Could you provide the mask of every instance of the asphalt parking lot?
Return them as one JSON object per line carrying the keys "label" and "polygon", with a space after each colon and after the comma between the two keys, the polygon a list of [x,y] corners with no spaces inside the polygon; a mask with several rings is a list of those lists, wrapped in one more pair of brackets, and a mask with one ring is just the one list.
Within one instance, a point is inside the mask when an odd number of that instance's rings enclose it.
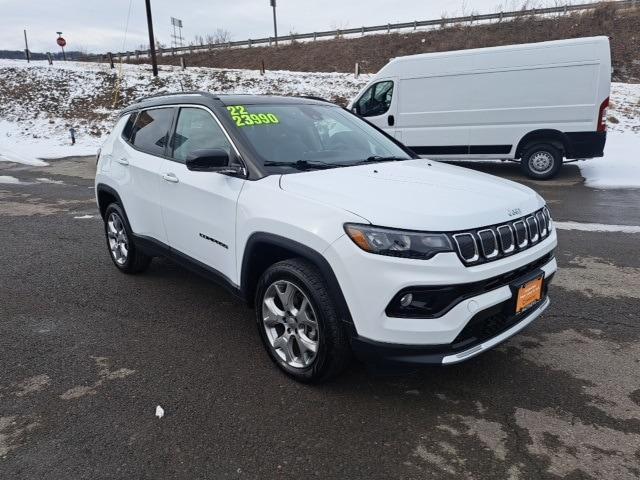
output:
{"label": "asphalt parking lot", "polygon": [[[380,376],[357,363],[334,383],[309,387],[291,382],[271,364],[256,333],[251,311],[218,287],[164,260],[155,260],[147,273],[134,277],[122,275],[110,263],[93,197],[93,159],[73,158],[54,161],[47,168],[0,163],[0,175],[16,177],[20,184],[0,184],[0,479],[100,479],[345,478],[390,479],[463,478],[488,479],[600,478],[633,479],[640,477],[640,233],[560,230],[557,254],[560,269],[551,288],[552,307],[528,329],[491,352],[456,367],[426,369],[410,375]],[[584,186],[576,165],[567,166],[558,179],[544,183],[525,181],[516,165],[481,164],[472,167],[529,184],[548,200],[555,220],[640,226],[640,191],[593,190]],[[162,420],[153,416],[157,404],[167,412]]]}

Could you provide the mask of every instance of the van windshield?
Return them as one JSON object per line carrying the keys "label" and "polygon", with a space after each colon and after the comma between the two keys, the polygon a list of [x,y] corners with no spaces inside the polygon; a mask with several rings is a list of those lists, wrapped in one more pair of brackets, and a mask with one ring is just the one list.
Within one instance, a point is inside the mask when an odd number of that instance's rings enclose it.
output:
{"label": "van windshield", "polygon": [[238,105],[226,107],[240,134],[251,144],[265,168],[269,171],[284,173],[291,171],[344,167],[364,163],[397,160],[406,160],[411,158],[405,151],[384,135],[365,122],[340,108],[330,105],[275,104],[271,105]]}

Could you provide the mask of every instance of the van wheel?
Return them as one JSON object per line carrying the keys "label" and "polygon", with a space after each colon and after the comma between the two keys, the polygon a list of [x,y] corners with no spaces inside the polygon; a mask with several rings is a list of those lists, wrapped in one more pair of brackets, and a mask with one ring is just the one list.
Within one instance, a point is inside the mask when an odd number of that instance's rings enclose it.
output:
{"label": "van wheel", "polygon": [[147,269],[152,259],[140,251],[135,245],[127,219],[121,206],[116,203],[112,203],[107,207],[104,217],[104,222],[106,241],[110,256],[115,266],[121,271],[128,274],[139,273]]}
{"label": "van wheel", "polygon": [[351,353],[348,340],[322,275],[314,265],[302,259],[292,259],[273,264],[262,276],[256,288],[255,307],[258,330],[270,357],[281,370],[298,381],[306,383],[318,383],[329,379],[340,373],[350,361]]}
{"label": "van wheel", "polygon": [[538,143],[527,147],[522,154],[521,163],[521,167],[525,174],[530,178],[540,180],[545,180],[550,179],[556,176],[562,166],[563,160],[563,156],[561,151],[553,145],[545,143]]}

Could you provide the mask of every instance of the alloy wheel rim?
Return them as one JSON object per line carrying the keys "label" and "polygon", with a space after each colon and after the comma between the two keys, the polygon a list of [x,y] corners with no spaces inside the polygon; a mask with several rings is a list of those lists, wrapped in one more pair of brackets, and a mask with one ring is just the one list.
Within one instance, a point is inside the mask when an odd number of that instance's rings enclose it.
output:
{"label": "alloy wheel rim", "polygon": [[291,367],[299,369],[306,368],[312,365],[317,356],[320,342],[319,328],[314,308],[305,293],[291,281],[280,280],[273,283],[267,288],[263,297],[262,310],[263,326],[270,344],[279,358]]}
{"label": "alloy wheel rim", "polygon": [[117,264],[123,266],[126,262],[128,257],[129,249],[128,237],[127,236],[123,221],[118,214],[114,212],[109,215],[107,223],[107,238],[111,254],[114,260]]}
{"label": "alloy wheel rim", "polygon": [[554,159],[551,153],[544,151],[540,151],[533,154],[530,159],[529,163],[532,169],[536,172],[542,174],[546,173],[553,168]]}

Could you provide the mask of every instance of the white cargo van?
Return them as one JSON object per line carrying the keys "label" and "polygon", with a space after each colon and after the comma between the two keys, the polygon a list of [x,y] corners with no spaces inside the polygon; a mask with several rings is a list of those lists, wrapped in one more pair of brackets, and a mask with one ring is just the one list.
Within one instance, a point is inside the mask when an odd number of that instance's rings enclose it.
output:
{"label": "white cargo van", "polygon": [[523,169],[531,178],[544,179],[553,177],[560,169],[564,159],[602,157],[606,138],[606,113],[610,91],[611,65],[609,41],[607,37],[591,37],[538,43],[415,55],[396,58],[384,67],[350,104],[353,111],[393,136],[420,155],[438,159],[495,159],[520,160]]}

